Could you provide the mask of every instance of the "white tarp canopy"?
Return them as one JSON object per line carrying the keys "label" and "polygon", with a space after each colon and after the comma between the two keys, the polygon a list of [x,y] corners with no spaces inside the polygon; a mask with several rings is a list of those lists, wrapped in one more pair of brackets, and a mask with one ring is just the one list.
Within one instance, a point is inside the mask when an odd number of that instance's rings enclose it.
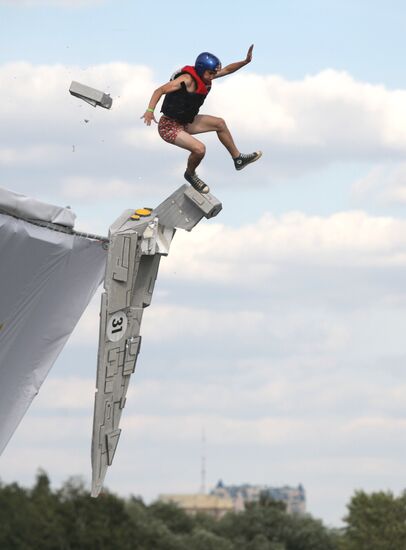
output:
{"label": "white tarp canopy", "polygon": [[25,196],[0,187],[0,209],[4,212],[26,219],[43,221],[63,225],[67,227],[73,228],[76,216],[70,208],[56,206],[39,201],[30,197]]}
{"label": "white tarp canopy", "polygon": [[[93,295],[103,279],[107,252],[99,241],[38,226],[17,217],[30,218],[42,219],[37,212],[45,212],[45,219],[58,210],[59,219],[64,219],[63,209],[28,199],[18,201],[18,210],[14,209],[12,215],[1,213],[6,210],[5,201],[9,207],[16,195],[2,190],[0,196],[0,453],[2,452],[25,413]],[[40,206],[36,213],[32,211],[34,203]],[[75,214],[70,213],[72,226]],[[29,206],[24,210],[24,201]]]}

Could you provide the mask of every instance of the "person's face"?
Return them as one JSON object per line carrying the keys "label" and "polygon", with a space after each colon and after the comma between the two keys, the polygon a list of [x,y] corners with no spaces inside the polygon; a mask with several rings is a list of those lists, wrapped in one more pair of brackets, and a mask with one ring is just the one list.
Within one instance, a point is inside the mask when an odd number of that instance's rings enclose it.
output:
{"label": "person's face", "polygon": [[211,82],[217,73],[219,69],[219,68],[214,69],[216,70],[205,70],[203,74],[203,78],[204,82],[209,83]]}

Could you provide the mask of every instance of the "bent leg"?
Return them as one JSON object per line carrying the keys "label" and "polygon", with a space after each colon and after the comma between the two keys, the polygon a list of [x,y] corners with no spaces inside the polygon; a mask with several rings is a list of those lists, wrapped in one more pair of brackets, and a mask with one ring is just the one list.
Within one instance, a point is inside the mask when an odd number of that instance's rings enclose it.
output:
{"label": "bent leg", "polygon": [[181,131],[177,135],[173,143],[176,145],[189,151],[190,153],[187,163],[187,167],[184,176],[187,181],[198,191],[205,194],[210,191],[209,187],[198,176],[195,171],[198,165],[199,165],[205,154],[205,145],[185,131]]}
{"label": "bent leg", "polygon": [[179,147],[183,148],[187,150],[191,153],[188,159],[187,164],[187,169],[186,171],[190,174],[194,174],[197,167],[205,156],[206,148],[204,144],[195,138],[191,136],[188,132],[180,131],[177,135],[173,143]]}
{"label": "bent leg", "polygon": [[208,115],[197,115],[192,123],[187,125],[187,132],[192,135],[206,132],[215,131],[220,141],[226,148],[229,152],[233,159],[241,155],[235,144],[231,134],[224,120],[224,119]]}

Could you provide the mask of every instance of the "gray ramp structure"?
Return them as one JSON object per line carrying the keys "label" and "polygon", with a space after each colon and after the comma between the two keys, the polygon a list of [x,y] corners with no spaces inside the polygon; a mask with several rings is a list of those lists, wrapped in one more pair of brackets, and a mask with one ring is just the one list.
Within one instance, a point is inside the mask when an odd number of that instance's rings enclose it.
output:
{"label": "gray ramp structure", "polygon": [[109,248],[104,285],[105,290],[101,300],[99,344],[92,444],[92,486],[91,495],[96,498],[101,491],[108,466],[112,464],[121,431],[119,425],[122,411],[126,402],[126,397],[131,375],[134,371],[141,344],[140,328],[144,308],[150,305],[161,257],[168,255],[171,242],[178,228],[190,231],[204,217],[208,219],[217,215],[222,209],[221,203],[211,194],[201,194],[185,183],[155,209],[126,210],[111,226],[109,232]]}

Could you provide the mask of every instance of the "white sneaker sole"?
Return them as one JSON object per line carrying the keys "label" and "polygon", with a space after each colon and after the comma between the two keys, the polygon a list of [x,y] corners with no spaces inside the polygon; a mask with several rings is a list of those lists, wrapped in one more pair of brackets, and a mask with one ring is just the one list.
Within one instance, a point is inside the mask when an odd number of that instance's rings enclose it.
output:
{"label": "white sneaker sole", "polygon": [[258,154],[256,155],[258,156],[243,165],[239,167],[236,166],[236,170],[239,171],[243,169],[250,164],[255,162],[260,159],[262,155],[262,151],[258,151],[254,153]]}

